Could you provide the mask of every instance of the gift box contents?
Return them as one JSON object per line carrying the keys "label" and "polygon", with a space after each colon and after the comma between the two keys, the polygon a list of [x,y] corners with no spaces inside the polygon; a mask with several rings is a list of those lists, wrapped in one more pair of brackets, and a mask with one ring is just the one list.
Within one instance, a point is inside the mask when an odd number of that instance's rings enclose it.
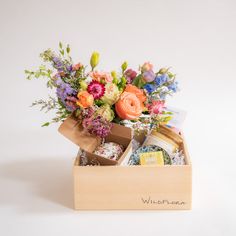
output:
{"label": "gift box contents", "polygon": [[[124,157],[123,161],[118,164],[123,165],[157,165],[161,166],[166,165],[185,165],[185,160],[183,151],[178,143],[182,141],[181,136],[177,134],[171,129],[162,126],[160,132],[156,131],[152,131],[148,136],[143,137],[144,140],[142,144],[134,138],[132,148],[132,154],[128,156]],[[124,146],[118,143],[112,142],[103,142],[95,148],[93,152],[96,156],[88,158],[89,154],[85,151],[82,151],[80,157],[80,165],[82,166],[101,165],[105,165],[99,161],[100,157],[110,160],[118,160],[125,150]]]}
{"label": "gift box contents", "polygon": [[113,124],[110,132],[107,136],[103,138],[99,138],[86,132],[78,127],[77,122],[73,117],[68,117],[59,128],[59,132],[61,133],[70,140],[80,147],[83,152],[83,157],[86,155],[87,165],[120,165],[124,159],[131,155],[132,149],[132,131],[130,128],[117,124]]}
{"label": "gift box contents", "polygon": [[98,146],[93,153],[99,156],[113,160],[118,160],[121,155],[122,155],[124,148],[123,146],[117,143],[111,142],[105,142]]}

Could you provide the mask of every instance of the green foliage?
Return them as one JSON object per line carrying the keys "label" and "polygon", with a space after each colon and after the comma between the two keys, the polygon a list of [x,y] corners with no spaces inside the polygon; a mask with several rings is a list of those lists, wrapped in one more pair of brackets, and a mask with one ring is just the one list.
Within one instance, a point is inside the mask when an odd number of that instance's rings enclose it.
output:
{"label": "green foliage", "polygon": [[119,90],[122,91],[123,91],[126,85],[127,81],[125,77],[123,75],[120,79],[120,81],[117,86],[118,86]]}
{"label": "green foliage", "polygon": [[70,50],[71,52],[70,47],[70,46],[68,43],[65,47],[62,43],[63,42],[59,42],[59,51],[60,55],[65,62],[68,63],[72,63],[72,59],[70,55]]}
{"label": "green foliage", "polygon": [[162,116],[160,120],[160,122],[167,123],[172,119],[172,116]]}
{"label": "green foliage", "polygon": [[41,65],[38,70],[34,71],[26,70],[24,71],[26,76],[26,79],[31,80],[34,78],[38,79],[39,78],[46,78],[50,80],[47,83],[47,87],[51,88],[55,87],[55,86],[52,76],[53,71],[49,69],[47,69],[45,65]]}
{"label": "green foliage", "polygon": [[95,100],[94,103],[95,101],[95,105],[99,106],[99,107],[105,104],[102,100]]}
{"label": "green foliage", "polygon": [[52,50],[50,49],[48,49],[46,50],[40,54],[40,57],[44,60],[42,61],[49,62],[52,60],[54,54]]}
{"label": "green foliage", "polygon": [[141,74],[139,75],[133,80],[132,84],[139,88],[142,88],[145,84],[144,80],[143,79]]}
{"label": "green foliage", "polygon": [[47,100],[45,100],[41,99],[33,102],[31,106],[31,107],[36,106],[40,106],[40,111],[45,111],[45,113],[46,113],[52,110],[57,108],[58,106],[58,100],[50,96],[49,95],[49,99]]}
{"label": "green foliage", "polygon": [[128,63],[125,61],[121,66],[122,72],[124,73],[128,66]]}
{"label": "green foliage", "polygon": [[165,115],[173,115],[173,113],[168,111],[169,112],[163,111],[162,110],[162,114]]}
{"label": "green foliage", "polygon": [[42,123],[42,127],[44,127],[48,126],[53,123],[60,122],[58,121],[62,121],[66,118],[71,114],[71,112],[67,110],[62,102],[58,99],[54,98],[50,96],[48,100],[45,100],[41,99],[34,102],[33,102],[31,106],[38,106],[40,107],[40,111],[44,111],[46,113],[52,110],[57,110],[56,112],[56,116],[53,118],[51,122],[47,122],[43,124]]}
{"label": "green foliage", "polygon": [[42,127],[45,127],[50,125],[50,122],[45,122],[47,123],[42,124]]}

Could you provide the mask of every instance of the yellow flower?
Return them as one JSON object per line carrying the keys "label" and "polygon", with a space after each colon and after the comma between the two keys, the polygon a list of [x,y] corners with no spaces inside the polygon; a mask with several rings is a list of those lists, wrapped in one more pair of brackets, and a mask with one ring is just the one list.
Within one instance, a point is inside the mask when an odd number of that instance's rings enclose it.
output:
{"label": "yellow flower", "polygon": [[92,68],[92,70],[98,65],[99,61],[99,56],[100,56],[98,52],[93,52],[93,53],[90,60],[90,64]]}

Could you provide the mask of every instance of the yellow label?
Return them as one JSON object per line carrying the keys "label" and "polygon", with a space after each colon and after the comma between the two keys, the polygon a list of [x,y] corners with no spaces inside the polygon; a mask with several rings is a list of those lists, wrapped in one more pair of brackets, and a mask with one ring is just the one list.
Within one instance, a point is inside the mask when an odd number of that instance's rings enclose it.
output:
{"label": "yellow label", "polygon": [[143,165],[162,165],[160,166],[164,165],[164,160],[162,151],[158,151],[156,152],[151,152],[141,153],[140,156],[140,164]]}

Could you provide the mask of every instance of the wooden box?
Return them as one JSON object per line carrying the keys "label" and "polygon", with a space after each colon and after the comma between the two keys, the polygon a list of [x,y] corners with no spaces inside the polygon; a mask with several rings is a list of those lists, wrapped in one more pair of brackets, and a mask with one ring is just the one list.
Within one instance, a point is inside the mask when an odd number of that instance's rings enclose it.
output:
{"label": "wooden box", "polygon": [[59,128],[59,132],[67,138],[77,145],[86,152],[86,155],[89,160],[97,159],[103,165],[117,165],[121,163],[125,157],[131,156],[132,152],[132,130],[129,128],[118,124],[114,124],[109,135],[104,140],[108,142],[113,142],[121,144],[125,149],[121,157],[117,160],[113,160],[102,157],[95,154],[93,152],[96,148],[102,142],[101,138],[90,135],[84,131],[82,127],[77,125],[77,121],[70,117],[68,117]]}
{"label": "wooden box", "polygon": [[[180,144],[184,152],[186,165],[145,166],[123,166],[119,165],[95,166],[79,166],[80,158],[78,155],[76,158],[73,169],[74,183],[74,206],[76,210],[136,210],[140,209],[145,210],[186,210],[191,209],[192,194],[192,168],[185,142],[183,138]],[[167,129],[163,129],[162,132],[165,133]]]}

